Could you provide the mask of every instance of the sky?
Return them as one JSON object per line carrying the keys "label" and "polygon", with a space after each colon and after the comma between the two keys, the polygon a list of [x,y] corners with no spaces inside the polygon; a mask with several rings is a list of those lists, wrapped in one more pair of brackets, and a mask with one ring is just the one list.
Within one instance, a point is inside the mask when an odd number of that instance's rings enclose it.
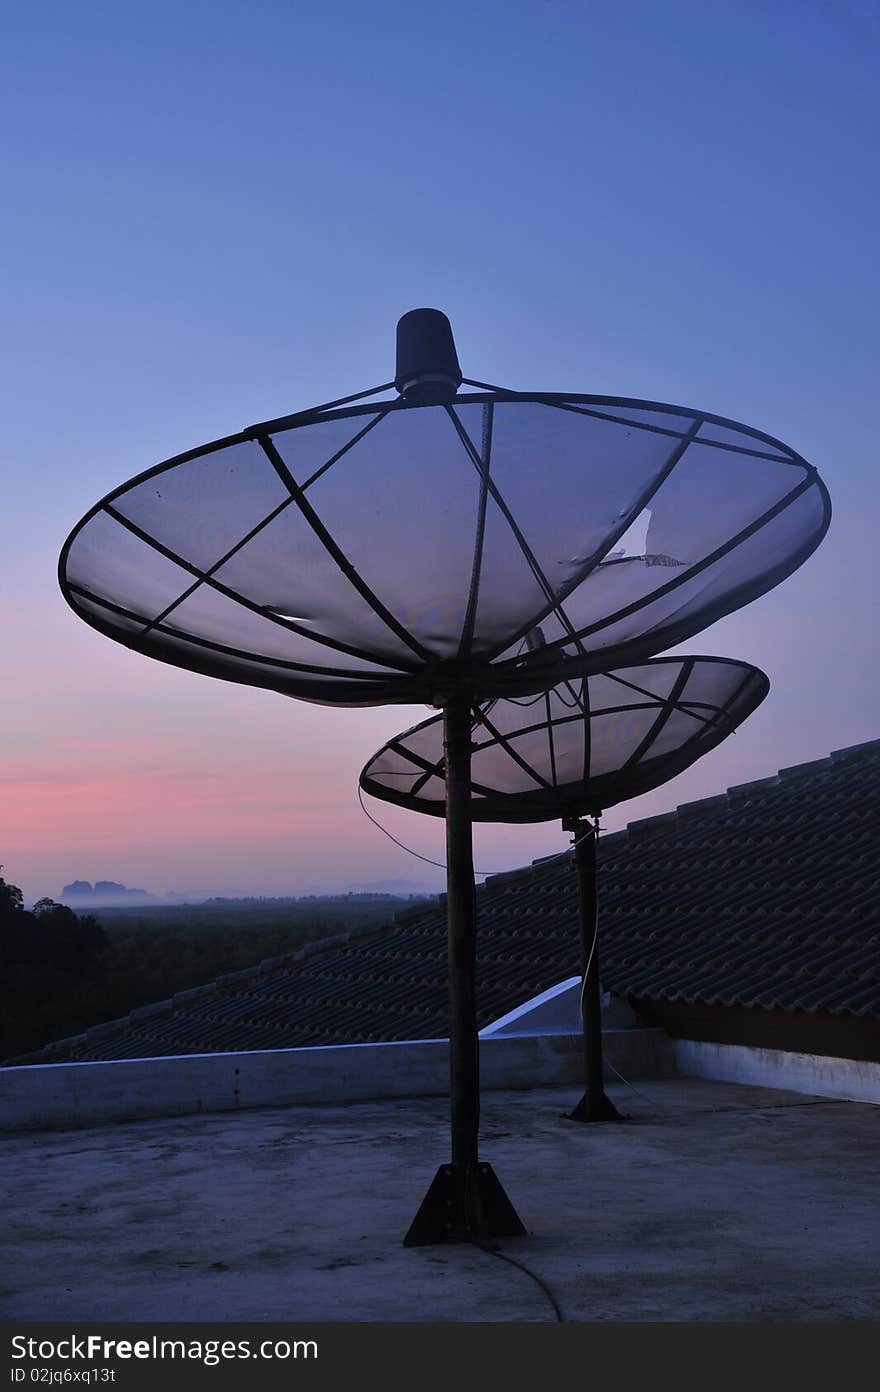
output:
{"label": "sky", "polygon": [[[868,0],[581,0],[448,0],[442,7],[326,0],[129,0],[128,4],[34,0],[4,8],[0,87],[4,190],[0,229],[3,547],[0,556],[0,861],[28,898],[58,893],[67,880],[107,878],[160,893],[307,894],[396,879],[441,888],[444,872],[400,851],[366,820],[355,796],[359,768],[387,738],[426,715],[420,707],[330,710],[151,662],[89,629],[65,606],[56,583],[57,554],[71,527],[102,494],[157,461],[249,425],[391,378],[396,320],[409,308],[432,304],[450,315],[465,375],[518,388],[616,394],[697,406],[770,432],[818,466],[833,496],[832,529],[814,557],[774,591],[685,644],[680,650],[748,659],[768,671],[772,694],[740,731],[686,774],[605,816],[608,829],[880,735],[876,609],[878,494],[876,475],[879,4]],[[476,828],[477,869],[504,870],[566,847],[560,827]],[[381,805],[379,820],[422,855],[443,861],[443,824]]]}

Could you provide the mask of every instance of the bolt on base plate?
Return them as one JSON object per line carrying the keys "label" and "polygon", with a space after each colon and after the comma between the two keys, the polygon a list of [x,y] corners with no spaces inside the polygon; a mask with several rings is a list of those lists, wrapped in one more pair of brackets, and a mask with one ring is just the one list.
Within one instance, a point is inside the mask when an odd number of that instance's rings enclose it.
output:
{"label": "bolt on base plate", "polygon": [[468,1166],[440,1165],[404,1239],[403,1246],[427,1245],[444,1242],[471,1242],[479,1245],[493,1238],[525,1235],[526,1230],[491,1166],[483,1161]]}

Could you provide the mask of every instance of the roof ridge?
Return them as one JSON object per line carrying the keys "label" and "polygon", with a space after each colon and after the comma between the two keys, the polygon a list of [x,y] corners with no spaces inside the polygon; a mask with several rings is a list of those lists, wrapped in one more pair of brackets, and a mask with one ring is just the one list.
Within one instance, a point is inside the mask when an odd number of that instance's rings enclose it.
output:
{"label": "roof ridge", "polygon": [[831,751],[829,758],[832,764],[870,752],[880,752],[880,738],[863,742]]}
{"label": "roof ridge", "polygon": [[477,886],[478,890],[490,887],[499,887],[503,884],[508,884],[522,877],[531,877],[535,871],[549,868],[554,862],[561,863],[572,855],[570,849],[535,859],[525,865],[494,873],[486,876],[482,886]]}
{"label": "roof ridge", "polygon": [[[652,826],[675,820],[680,813],[689,816],[698,815],[703,810],[708,810],[728,804],[730,798],[748,792],[780,786],[781,782],[826,770],[841,762],[855,760],[868,755],[880,752],[880,738],[833,751],[827,756],[778,769],[776,773],[743,783],[729,786],[724,792],[678,805],[676,809],[628,822],[623,830],[610,835],[624,836],[634,829],[638,832]],[[603,845],[608,843],[609,835],[602,838]]]}

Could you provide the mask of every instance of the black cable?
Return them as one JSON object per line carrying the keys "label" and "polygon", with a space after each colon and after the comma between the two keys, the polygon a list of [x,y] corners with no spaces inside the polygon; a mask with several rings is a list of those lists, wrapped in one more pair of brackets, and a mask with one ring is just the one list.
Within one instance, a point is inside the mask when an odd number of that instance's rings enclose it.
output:
{"label": "black cable", "polygon": [[446,869],[446,862],[438,862],[415,851],[400,841],[377,820],[368,810],[364,803],[362,789],[358,785],[358,796],[361,808],[369,820],[386,836],[399,847],[411,855],[431,865]]}
{"label": "black cable", "polygon": [[532,1279],[541,1289],[550,1303],[554,1312],[555,1320],[561,1323],[565,1321],[562,1311],[557,1300],[549,1286],[541,1277],[522,1262],[486,1243],[479,1243],[480,1249],[519,1269]]}
{"label": "black cable", "polygon": [[[447,869],[446,863],[434,860],[417,852],[398,839],[371,814],[364,803],[362,790],[359,784],[358,789],[358,796],[361,808],[369,820],[386,836],[399,847],[411,855],[427,863],[442,869]],[[572,853],[567,849],[555,856],[549,857],[540,862],[542,867],[549,864],[558,859],[566,858]],[[479,869],[475,869],[474,873],[478,875],[494,875],[510,873],[508,871],[486,871]]]}
{"label": "black cable", "polygon": [[[579,999],[579,1011],[582,1019],[584,1011],[584,1001],[587,985],[587,979],[598,942],[599,922],[599,899],[598,888],[594,880],[594,909],[592,939],[589,953],[582,977]],[[593,819],[591,834],[598,843],[600,830],[599,816]]]}
{"label": "black cable", "polygon": [[655,1105],[650,1098],[649,1098],[632,1084],[607,1058],[605,1061],[607,1065],[624,1084],[638,1097],[649,1105]]}

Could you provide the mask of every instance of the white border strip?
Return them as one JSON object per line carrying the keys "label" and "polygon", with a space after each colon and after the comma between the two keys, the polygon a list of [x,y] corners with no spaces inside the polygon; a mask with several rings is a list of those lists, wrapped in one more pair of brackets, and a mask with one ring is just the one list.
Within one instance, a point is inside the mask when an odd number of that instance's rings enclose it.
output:
{"label": "white border strip", "polygon": [[[516,1007],[481,1030],[479,1034],[480,1040],[503,1034],[514,1034],[557,1033],[564,1029],[577,1033],[580,1023],[580,995],[581,977],[573,976],[551,987]],[[550,1003],[555,1003],[555,1008],[544,1010]]]}

